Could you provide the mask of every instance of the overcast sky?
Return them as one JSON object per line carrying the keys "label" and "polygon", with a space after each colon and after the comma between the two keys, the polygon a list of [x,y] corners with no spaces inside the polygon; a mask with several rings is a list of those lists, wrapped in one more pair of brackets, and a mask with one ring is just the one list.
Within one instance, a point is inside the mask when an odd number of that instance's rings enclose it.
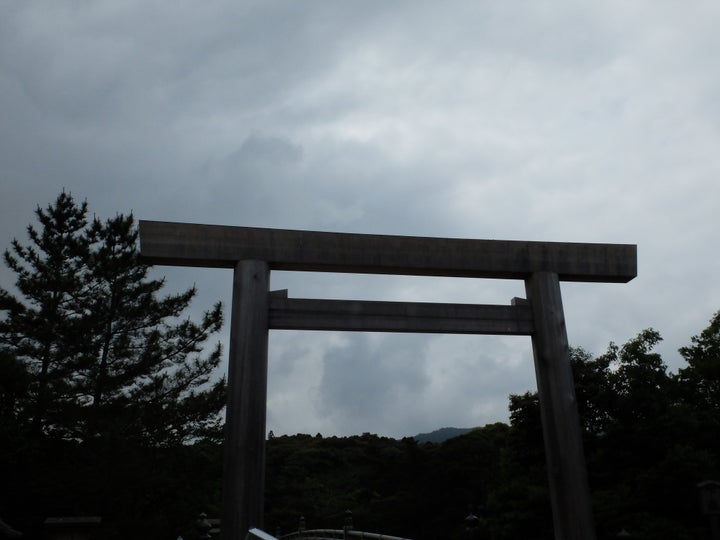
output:
{"label": "overcast sky", "polygon": [[[86,1],[23,2],[0,0],[0,248],[24,236],[36,205],[46,206],[65,188],[102,218],[132,211],[138,219],[348,232],[468,238],[638,244],[639,275],[628,284],[562,284],[570,343],[600,355],[611,340],[621,344],[649,326],[666,338],[658,349],[674,372],[683,364],[676,351],[704,328],[720,305],[720,63],[719,2],[614,1],[303,1],[216,2]],[[530,338],[516,337],[290,332],[271,332],[267,426],[276,433],[349,434],[371,432],[398,437],[448,426],[475,426],[507,419],[508,395],[536,389]],[[290,288],[290,296],[507,304],[513,296],[524,296],[523,283],[483,280],[273,273],[272,288]],[[197,312],[231,296],[231,271],[157,267],[172,290],[198,284]],[[0,284],[8,288],[14,277],[2,266]]]}

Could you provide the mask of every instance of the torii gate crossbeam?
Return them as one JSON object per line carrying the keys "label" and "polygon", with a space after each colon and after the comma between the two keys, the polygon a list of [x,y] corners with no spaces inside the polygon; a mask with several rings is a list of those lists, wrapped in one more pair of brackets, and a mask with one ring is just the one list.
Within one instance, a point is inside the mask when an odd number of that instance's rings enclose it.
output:
{"label": "torii gate crossbeam", "polygon": [[[250,528],[263,526],[268,329],[293,329],[531,335],[541,411],[556,540],[593,540],[595,536],[559,281],[628,282],[637,274],[637,249],[632,245],[504,241],[352,234],[140,221],[141,258],[148,264],[234,268],[223,485],[222,539],[242,539]],[[286,293],[269,293],[270,270],[362,273],[516,279],[524,280],[528,299],[514,299],[511,306],[299,299],[288,298]]]}

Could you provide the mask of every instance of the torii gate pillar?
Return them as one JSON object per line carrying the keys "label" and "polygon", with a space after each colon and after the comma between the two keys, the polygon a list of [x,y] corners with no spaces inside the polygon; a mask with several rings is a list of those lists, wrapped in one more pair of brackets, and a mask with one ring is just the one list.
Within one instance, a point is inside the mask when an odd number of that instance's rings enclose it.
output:
{"label": "torii gate pillar", "polygon": [[595,535],[580,423],[576,400],[559,280],[557,274],[550,272],[536,272],[526,282],[526,292],[532,308],[535,330],[532,336],[533,352],[541,414],[547,468],[556,539],[594,539]]}
{"label": "torii gate pillar", "polygon": [[221,530],[224,538],[242,538],[236,535],[230,536],[233,531],[246,531],[254,527],[262,528],[264,519],[264,495],[267,380],[268,324],[268,303],[269,269],[266,261],[242,260],[234,267],[232,310],[231,315],[225,443],[224,449],[223,496]]}

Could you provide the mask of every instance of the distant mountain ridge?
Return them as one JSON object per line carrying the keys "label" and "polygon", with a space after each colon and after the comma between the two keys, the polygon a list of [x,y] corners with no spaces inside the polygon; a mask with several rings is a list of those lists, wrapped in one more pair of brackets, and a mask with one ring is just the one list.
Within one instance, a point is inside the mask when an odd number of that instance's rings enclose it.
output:
{"label": "distant mountain ridge", "polygon": [[439,443],[458,436],[463,435],[477,428],[473,427],[469,428],[446,427],[427,433],[420,433],[413,438],[418,442],[428,442]]}

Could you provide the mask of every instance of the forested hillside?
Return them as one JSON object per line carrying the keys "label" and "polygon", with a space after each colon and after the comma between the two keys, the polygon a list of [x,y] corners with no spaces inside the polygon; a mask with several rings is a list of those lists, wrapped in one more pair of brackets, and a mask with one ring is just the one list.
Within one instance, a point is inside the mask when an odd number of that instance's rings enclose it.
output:
{"label": "forested hillside", "polygon": [[414,439],[419,442],[443,442],[447,440],[467,433],[473,430],[475,428],[466,428],[444,427],[428,433],[421,433],[415,436]]}

